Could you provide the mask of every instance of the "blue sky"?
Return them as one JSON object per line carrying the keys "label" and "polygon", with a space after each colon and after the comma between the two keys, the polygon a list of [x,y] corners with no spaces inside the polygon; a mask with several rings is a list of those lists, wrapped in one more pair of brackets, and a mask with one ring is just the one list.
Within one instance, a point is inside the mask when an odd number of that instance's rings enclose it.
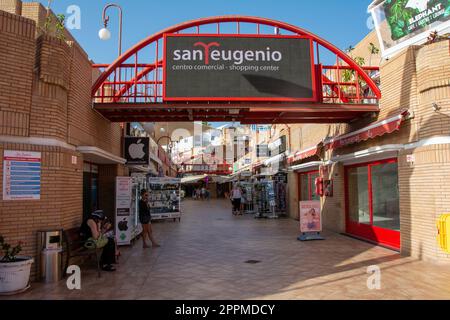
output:
{"label": "blue sky", "polygon": [[[105,42],[98,39],[98,30],[102,27],[101,18],[102,8],[108,3],[113,2],[122,6],[124,11],[124,27],[123,52],[139,41],[162,29],[185,21],[204,17],[228,14],[236,14],[258,16],[284,21],[306,29],[328,40],[342,49],[355,44],[360,40],[370,31],[367,26],[368,13],[367,8],[371,1],[367,0],[318,0],[314,1],[298,0],[170,0],[163,1],[145,0],[53,0],[52,8],[55,13],[65,13],[69,5],[78,5],[81,9],[81,29],[71,31],[95,63],[111,63],[117,56],[117,14],[114,8],[109,13],[111,17],[110,28],[112,35],[112,39]],[[48,0],[40,0],[46,7]]]}

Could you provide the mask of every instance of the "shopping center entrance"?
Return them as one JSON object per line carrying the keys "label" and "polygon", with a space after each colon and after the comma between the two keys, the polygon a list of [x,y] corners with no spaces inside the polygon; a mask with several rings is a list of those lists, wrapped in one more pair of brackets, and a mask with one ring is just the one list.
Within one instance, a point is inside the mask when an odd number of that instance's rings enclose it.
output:
{"label": "shopping center entrance", "polygon": [[[352,58],[332,44],[310,32],[283,22],[261,18],[242,16],[221,16],[190,21],[168,28],[150,36],[130,49],[110,65],[96,64],[93,69],[100,75],[92,87],[93,107],[111,122],[179,122],[196,121],[219,122],[237,122],[245,124],[347,123],[379,112],[378,104],[381,94],[373,75],[378,72],[378,68],[358,65]],[[371,179],[372,166],[368,166],[370,175],[364,177],[356,176],[366,182],[365,189],[360,192],[352,192],[365,184],[360,181],[354,182],[354,168],[347,168],[346,175],[351,192],[347,192],[347,232],[351,234],[395,248],[399,247],[398,217],[389,217],[377,207],[378,193]],[[300,174],[301,201],[321,200],[316,191],[315,182],[319,175],[318,170]],[[196,172],[200,178],[209,172]],[[398,207],[398,199],[393,199]]]}

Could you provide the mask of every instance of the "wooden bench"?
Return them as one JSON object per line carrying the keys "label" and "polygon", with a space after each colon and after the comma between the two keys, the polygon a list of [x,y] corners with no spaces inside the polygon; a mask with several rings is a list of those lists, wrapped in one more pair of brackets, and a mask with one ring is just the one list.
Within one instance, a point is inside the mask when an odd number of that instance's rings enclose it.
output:
{"label": "wooden bench", "polygon": [[[64,274],[67,274],[67,269],[71,258],[80,257],[94,257],[97,265],[98,277],[101,277],[101,273],[100,258],[102,253],[102,249],[96,248],[96,244],[93,242],[88,242],[82,240],[79,227],[69,229],[64,231],[64,237],[66,256],[65,267]],[[85,244],[89,244],[89,249],[85,247]]]}

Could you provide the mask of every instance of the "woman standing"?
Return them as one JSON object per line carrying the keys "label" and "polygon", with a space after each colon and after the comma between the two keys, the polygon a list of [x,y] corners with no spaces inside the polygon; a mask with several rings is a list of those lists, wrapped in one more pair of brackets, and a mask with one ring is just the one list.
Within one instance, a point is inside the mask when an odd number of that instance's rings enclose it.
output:
{"label": "woman standing", "polygon": [[242,193],[239,185],[237,184],[235,184],[231,193],[231,198],[233,205],[233,215],[240,215],[242,214],[241,207],[241,203]]}
{"label": "woman standing", "polygon": [[139,220],[143,228],[142,234],[143,240],[143,248],[149,248],[146,241],[147,235],[152,243],[152,247],[160,247],[160,246],[153,237],[151,225],[151,215],[150,210],[148,204],[148,192],[144,188],[141,192],[141,199],[139,202]]}

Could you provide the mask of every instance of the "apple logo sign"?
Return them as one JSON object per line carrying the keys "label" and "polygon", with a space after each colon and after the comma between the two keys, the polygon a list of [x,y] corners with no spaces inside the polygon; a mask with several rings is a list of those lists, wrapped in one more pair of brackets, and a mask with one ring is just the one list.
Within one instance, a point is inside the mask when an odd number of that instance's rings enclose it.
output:
{"label": "apple logo sign", "polygon": [[129,145],[128,152],[129,154],[132,159],[142,159],[145,155],[144,149],[145,145],[145,144],[141,142],[141,139],[140,139],[135,143]]}

